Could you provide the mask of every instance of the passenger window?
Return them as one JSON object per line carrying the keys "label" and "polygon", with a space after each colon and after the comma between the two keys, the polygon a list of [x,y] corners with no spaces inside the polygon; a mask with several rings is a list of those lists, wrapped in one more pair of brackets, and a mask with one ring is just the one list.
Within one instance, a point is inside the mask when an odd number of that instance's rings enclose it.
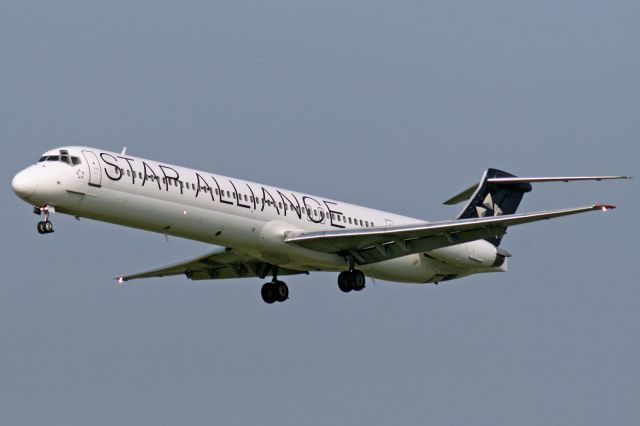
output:
{"label": "passenger window", "polygon": [[365,221],[365,226],[368,227],[369,227],[369,222],[367,221]]}
{"label": "passenger window", "polygon": [[131,177],[131,173],[130,170],[127,170],[126,172],[128,177]]}
{"label": "passenger window", "polygon": [[348,218],[349,224],[352,224],[352,218],[350,217]]}
{"label": "passenger window", "polygon": [[360,218],[359,220],[360,226],[364,226],[363,223],[363,222]]}

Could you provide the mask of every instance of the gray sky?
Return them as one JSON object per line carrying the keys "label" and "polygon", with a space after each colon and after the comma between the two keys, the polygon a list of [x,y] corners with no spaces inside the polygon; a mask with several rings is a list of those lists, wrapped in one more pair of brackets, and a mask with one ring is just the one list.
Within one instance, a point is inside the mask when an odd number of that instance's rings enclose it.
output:
{"label": "gray sky", "polygon": [[332,273],[288,278],[292,299],[272,307],[260,301],[258,279],[196,283],[181,278],[153,279],[119,287],[110,278],[208,252],[207,245],[85,220],[55,215],[56,233],[43,237],[36,233],[37,216],[11,192],[10,178],[46,150],[61,145],[82,144],[116,151],[127,145],[131,154],[313,193],[431,220],[452,218],[459,210],[440,203],[478,179],[486,167],[498,167],[519,175],[638,174],[640,39],[638,1],[301,2],[297,1],[245,2],[28,1],[4,1],[0,7],[0,155],[3,281],[0,287],[0,423],[14,425],[325,424],[634,425],[640,423],[640,344],[637,276],[640,200],[636,181],[538,185],[520,207],[527,211],[609,202],[620,206],[610,214],[589,214],[511,229],[502,246],[513,253],[509,273],[477,276],[436,286],[396,285],[380,281],[358,294],[341,294]]}

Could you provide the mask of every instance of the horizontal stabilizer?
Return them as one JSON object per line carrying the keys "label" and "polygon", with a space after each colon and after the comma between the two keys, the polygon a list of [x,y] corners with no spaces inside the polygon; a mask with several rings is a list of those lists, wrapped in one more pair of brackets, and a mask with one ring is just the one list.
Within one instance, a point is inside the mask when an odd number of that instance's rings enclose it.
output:
{"label": "horizontal stabilizer", "polygon": [[486,182],[493,183],[509,184],[514,183],[531,183],[554,182],[586,181],[597,181],[617,179],[627,179],[632,178],[629,176],[581,176],[577,177],[507,177],[489,178]]}
{"label": "horizontal stabilizer", "polygon": [[458,194],[447,200],[442,204],[449,205],[454,205],[466,200],[470,198],[475,192],[479,184],[476,183]]}
{"label": "horizontal stabilizer", "polygon": [[[587,181],[597,181],[617,179],[628,179],[632,177],[628,176],[586,176],[564,177],[517,177],[499,177],[487,178],[486,182],[490,184],[508,185],[511,184],[535,183],[554,182]],[[473,196],[480,183],[478,183],[473,185],[456,195],[445,201],[443,204],[448,205],[454,205],[469,199]]]}

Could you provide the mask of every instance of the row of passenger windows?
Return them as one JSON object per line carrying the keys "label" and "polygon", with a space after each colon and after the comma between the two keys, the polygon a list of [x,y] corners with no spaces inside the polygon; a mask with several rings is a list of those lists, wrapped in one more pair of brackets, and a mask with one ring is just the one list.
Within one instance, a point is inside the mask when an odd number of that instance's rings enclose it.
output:
{"label": "row of passenger windows", "polygon": [[[247,202],[255,203],[259,205],[264,204],[268,206],[276,206],[280,209],[295,211],[297,212],[297,207],[292,204],[277,202],[243,194],[232,192],[227,190],[220,190],[216,187],[213,192],[218,196],[236,199]],[[374,222],[332,213],[331,218],[334,222],[354,225],[364,227],[375,227]],[[160,181],[164,184],[184,188],[195,191],[197,190],[197,185],[189,182],[185,182],[170,178],[160,178],[152,175],[146,176],[147,180],[156,181]],[[324,219],[326,215],[324,211],[306,206],[300,208],[303,215],[309,214],[317,218]],[[131,177],[131,170],[119,169],[129,177]],[[200,191],[209,192],[211,188],[201,186]],[[137,172],[138,178],[143,180],[143,173]]]}

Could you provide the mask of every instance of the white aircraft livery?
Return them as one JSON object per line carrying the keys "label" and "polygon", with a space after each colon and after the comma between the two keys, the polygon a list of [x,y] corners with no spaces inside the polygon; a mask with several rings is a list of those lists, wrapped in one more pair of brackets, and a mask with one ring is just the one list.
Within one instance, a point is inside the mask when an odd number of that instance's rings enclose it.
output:
{"label": "white aircraft livery", "polygon": [[222,279],[248,277],[273,277],[261,287],[261,296],[266,303],[283,302],[288,298],[289,288],[279,277],[316,271],[338,271],[338,288],[344,292],[361,291],[365,286],[365,276],[403,283],[437,283],[478,273],[506,271],[509,253],[499,246],[507,227],[590,211],[605,211],[616,207],[604,204],[530,213],[515,213],[524,195],[531,190],[534,182],[622,179],[627,176],[539,177],[523,178],[495,169],[486,170],[480,181],[445,202],[455,204],[469,200],[455,220],[431,222],[346,203],[319,196],[284,189],[126,155],[126,149],[118,153],[87,147],[69,146],[45,152],[38,162],[19,172],[12,180],[13,191],[23,200],[34,206],[34,213],[44,216],[37,226],[38,233],[47,234],[54,232],[50,214],[57,212],[199,241],[222,247],[196,258],[144,272],[117,277],[120,283],[139,278],[183,275],[192,280]]}

